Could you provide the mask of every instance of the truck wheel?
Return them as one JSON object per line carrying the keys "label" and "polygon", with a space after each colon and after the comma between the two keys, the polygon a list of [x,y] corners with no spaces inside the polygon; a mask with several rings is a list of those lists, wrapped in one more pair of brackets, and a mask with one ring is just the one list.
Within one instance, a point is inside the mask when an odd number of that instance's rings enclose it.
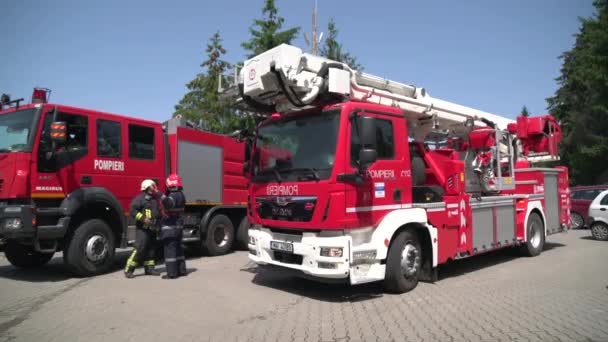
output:
{"label": "truck wheel", "polygon": [[25,269],[38,267],[47,264],[52,258],[55,253],[41,253],[34,250],[33,246],[23,245],[16,242],[9,241],[4,248],[5,255],[9,262],[14,266]]}
{"label": "truck wheel", "polygon": [[572,229],[582,229],[584,226],[584,221],[583,217],[579,214],[574,212],[572,212],[570,218],[571,225]]}
{"label": "truck wheel", "polygon": [[397,293],[404,293],[413,289],[417,286],[419,274],[421,269],[422,251],[416,233],[410,230],[405,230],[398,235],[390,246],[386,263],[386,271],[384,284],[386,291]]}
{"label": "truck wheel", "polygon": [[592,224],[591,229],[591,233],[593,238],[597,240],[604,241],[608,241],[608,225],[605,224],[601,222],[596,222]]}
{"label": "truck wheel", "polygon": [[527,241],[522,247],[523,254],[530,257],[539,255],[542,251],[544,246],[545,239],[544,228],[543,222],[541,217],[537,212],[533,212],[529,215],[526,226],[527,232]]}
{"label": "truck wheel", "polygon": [[114,235],[112,231],[104,221],[97,219],[92,219],[83,222],[74,232],[69,240],[67,248],[64,251],[64,262],[70,271],[80,276],[89,276],[98,275],[109,271],[112,266],[114,261],[115,247]]}
{"label": "truck wheel", "polygon": [[213,256],[222,255],[228,253],[231,249],[234,239],[234,228],[230,219],[226,216],[221,214],[213,217],[208,225],[206,237],[203,247],[207,254]]}
{"label": "truck wheel", "polygon": [[250,225],[247,217],[244,217],[241,221],[237,230],[236,238],[237,244],[239,249],[245,250],[247,249],[248,241],[248,233],[249,227]]}

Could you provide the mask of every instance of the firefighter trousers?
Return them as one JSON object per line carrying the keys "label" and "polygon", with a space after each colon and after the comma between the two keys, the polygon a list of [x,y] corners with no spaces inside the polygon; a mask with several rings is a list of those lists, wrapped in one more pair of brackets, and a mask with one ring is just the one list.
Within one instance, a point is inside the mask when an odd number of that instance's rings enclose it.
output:
{"label": "firefighter trousers", "polygon": [[181,227],[175,226],[163,226],[161,232],[161,238],[163,242],[165,263],[167,275],[170,278],[175,278],[187,274],[184,254],[181,242],[182,238],[182,231]]}
{"label": "firefighter trousers", "polygon": [[151,267],[155,266],[156,232],[150,229],[144,229],[136,228],[136,239],[134,249],[126,264],[125,271],[127,272],[132,270],[139,266]]}

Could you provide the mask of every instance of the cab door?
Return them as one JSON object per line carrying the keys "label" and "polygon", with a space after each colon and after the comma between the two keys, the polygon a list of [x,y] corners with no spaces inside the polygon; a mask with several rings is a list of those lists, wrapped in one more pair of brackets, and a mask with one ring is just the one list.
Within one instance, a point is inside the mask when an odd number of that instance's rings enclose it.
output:
{"label": "cab door", "polygon": [[[93,134],[89,116],[84,113],[63,110],[59,108],[56,113],[52,109],[44,114],[39,146],[37,153],[38,163],[38,179],[34,180],[32,197],[49,198],[54,194],[58,195],[62,193],[66,195],[78,188],[84,183],[86,185],[86,176],[91,174],[93,166],[90,151],[90,138]],[[61,143],[53,144],[50,137],[50,128],[53,121],[66,122],[66,140]]]}
{"label": "cab door", "polygon": [[124,145],[126,150],[124,159],[125,167],[124,184],[127,192],[131,194],[131,200],[134,195],[140,192],[140,185],[143,180],[148,179],[154,180],[158,185],[160,189],[164,189],[167,166],[164,145],[164,135],[159,125],[141,122],[126,120],[126,124],[122,128]]}
{"label": "cab door", "polygon": [[359,152],[362,148],[361,143],[359,119],[363,116],[373,117],[375,122],[377,160],[366,170],[359,182],[346,182],[346,216],[350,226],[370,226],[380,221],[384,215],[393,210],[400,209],[407,203],[411,203],[411,181],[409,163],[409,151],[406,147],[407,139],[407,130],[404,118],[395,115],[363,111],[349,117],[349,133],[346,160],[346,174],[355,174],[359,173]]}
{"label": "cab door", "polygon": [[94,131],[95,135],[93,141],[94,145],[92,153],[94,155],[93,166],[93,172],[87,180],[95,186],[104,188],[110,191],[122,205],[123,211],[127,211],[134,192],[126,188],[124,179],[126,172],[124,159],[126,155],[124,148],[122,127],[125,126],[120,119],[100,117],[94,119]]}

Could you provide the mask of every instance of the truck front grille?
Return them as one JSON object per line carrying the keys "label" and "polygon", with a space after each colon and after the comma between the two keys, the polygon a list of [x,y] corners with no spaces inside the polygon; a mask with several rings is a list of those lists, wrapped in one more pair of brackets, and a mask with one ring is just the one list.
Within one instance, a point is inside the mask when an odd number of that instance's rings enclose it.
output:
{"label": "truck front grille", "polygon": [[277,251],[273,251],[274,256],[274,260],[284,263],[299,265],[301,265],[303,261],[303,256],[301,255],[294,254]]}

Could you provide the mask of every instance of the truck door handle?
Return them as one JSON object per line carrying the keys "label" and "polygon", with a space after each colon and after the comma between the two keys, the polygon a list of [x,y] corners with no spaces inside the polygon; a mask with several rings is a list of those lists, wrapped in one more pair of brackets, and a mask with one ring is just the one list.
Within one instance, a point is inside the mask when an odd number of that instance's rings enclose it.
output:
{"label": "truck door handle", "polygon": [[80,183],[83,184],[92,184],[92,177],[90,176],[82,176],[81,179]]}
{"label": "truck door handle", "polygon": [[395,202],[401,202],[401,189],[395,189],[393,192],[393,198]]}

